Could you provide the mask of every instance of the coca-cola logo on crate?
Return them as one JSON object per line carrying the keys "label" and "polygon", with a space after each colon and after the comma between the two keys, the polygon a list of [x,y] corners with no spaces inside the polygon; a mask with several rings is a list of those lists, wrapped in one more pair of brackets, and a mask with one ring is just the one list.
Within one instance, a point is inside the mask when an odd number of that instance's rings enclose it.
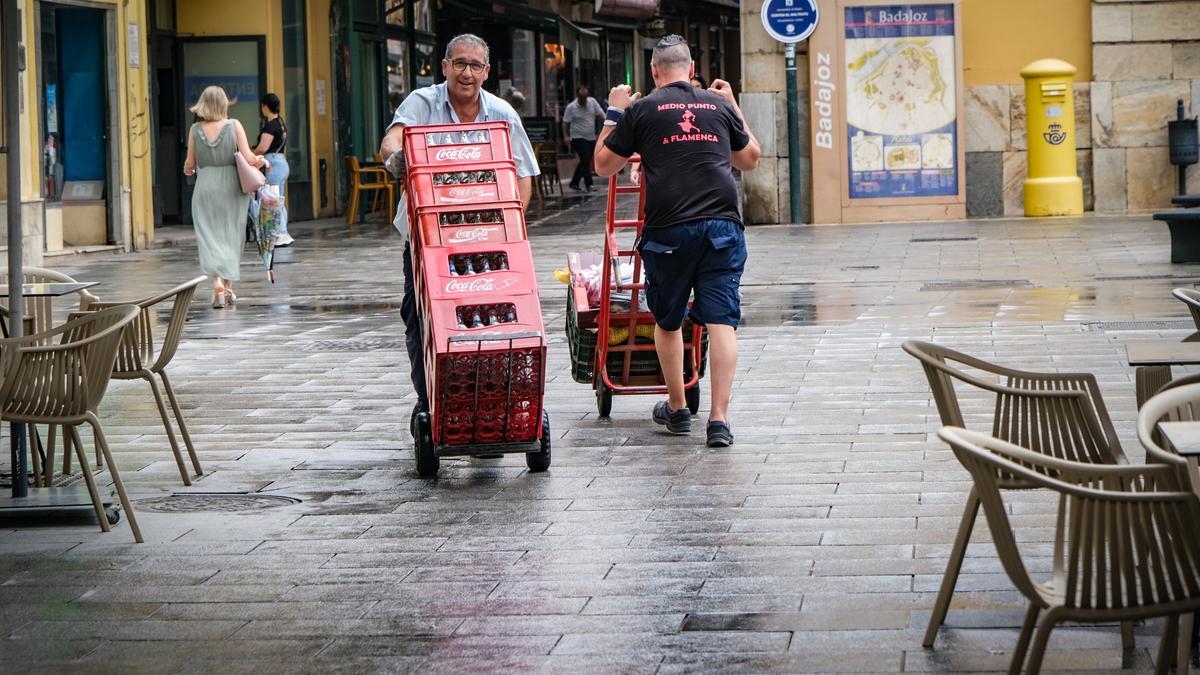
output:
{"label": "coca-cola logo on crate", "polygon": [[458,147],[450,147],[440,148],[435,154],[436,161],[457,161],[480,160],[482,157],[482,151],[481,146],[460,146]]}
{"label": "coca-cola logo on crate", "polygon": [[461,229],[457,231],[448,239],[447,243],[466,243],[487,240],[492,233],[502,229],[498,227],[476,227],[469,229]]}
{"label": "coca-cola logo on crate", "polygon": [[494,196],[494,191],[487,187],[477,186],[470,186],[466,187],[455,187],[448,190],[442,198],[444,201],[455,202],[468,202],[476,199]]}
{"label": "coca-cola logo on crate", "polygon": [[517,275],[509,275],[498,279],[491,277],[468,279],[453,279],[446,282],[445,287],[445,293],[491,293],[501,291],[514,285],[517,281]]}

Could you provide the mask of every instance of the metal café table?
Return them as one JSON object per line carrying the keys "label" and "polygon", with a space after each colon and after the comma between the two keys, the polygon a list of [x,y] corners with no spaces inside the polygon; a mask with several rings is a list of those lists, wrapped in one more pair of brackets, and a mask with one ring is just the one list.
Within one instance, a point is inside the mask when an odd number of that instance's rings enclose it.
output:
{"label": "metal caf\u00e9 table", "polygon": [[[57,508],[79,508],[92,506],[91,499],[84,486],[42,488],[26,497],[0,497],[0,511],[10,510],[18,512],[46,507]],[[51,282],[22,284],[21,293],[23,297],[58,297],[96,286],[100,282]],[[15,423],[11,425],[12,440],[20,454],[26,452],[24,424]],[[8,337],[8,328],[3,316],[0,316],[0,329],[5,337]],[[0,285],[0,297],[8,297],[10,288],[6,285]],[[13,471],[13,483],[18,482],[17,471]],[[31,320],[32,316],[25,316],[23,320],[27,325]],[[104,506],[108,508],[111,504],[106,498]],[[20,465],[26,465],[26,461],[21,461]]]}
{"label": "metal caf\u00e9 table", "polygon": [[[99,282],[51,282],[47,283],[36,283],[22,284],[21,295],[26,298],[35,297],[57,297],[77,292],[98,285]],[[0,330],[5,338],[9,336],[7,322],[0,315]],[[9,289],[7,285],[0,285],[0,297],[8,297]],[[25,322],[31,321],[31,317],[27,316],[23,318]]]}
{"label": "metal caf\u00e9 table", "polygon": [[1192,489],[1200,495],[1200,450],[1200,421],[1166,421],[1158,423],[1158,428],[1165,438],[1176,451],[1187,460],[1192,480]]}

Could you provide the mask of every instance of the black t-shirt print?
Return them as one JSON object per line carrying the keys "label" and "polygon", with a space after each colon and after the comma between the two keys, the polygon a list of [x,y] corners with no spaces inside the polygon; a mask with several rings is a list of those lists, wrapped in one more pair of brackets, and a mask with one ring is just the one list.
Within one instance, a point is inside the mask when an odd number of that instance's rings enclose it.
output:
{"label": "black t-shirt print", "polygon": [[260,131],[260,140],[262,134],[272,134],[272,140],[270,145],[264,154],[281,153],[286,145],[287,137],[287,132],[281,118],[277,118],[264,122]]}
{"label": "black t-shirt print", "polygon": [[622,157],[641,154],[646,190],[645,228],[662,228],[700,219],[727,219],[740,223],[736,185],[731,172],[730,153],[744,148],[750,142],[743,123],[731,105],[719,95],[683,82],[675,82],[662,87],[633,103],[605,141],[605,146]]}

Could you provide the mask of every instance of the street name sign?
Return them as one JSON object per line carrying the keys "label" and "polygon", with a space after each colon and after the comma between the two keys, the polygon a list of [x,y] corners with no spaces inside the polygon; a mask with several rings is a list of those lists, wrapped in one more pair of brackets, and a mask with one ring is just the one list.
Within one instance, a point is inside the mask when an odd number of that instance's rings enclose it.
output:
{"label": "street name sign", "polygon": [[819,16],[816,0],[764,0],[761,12],[761,17],[764,28],[769,35],[778,41],[785,43],[796,43],[809,37],[816,28]]}

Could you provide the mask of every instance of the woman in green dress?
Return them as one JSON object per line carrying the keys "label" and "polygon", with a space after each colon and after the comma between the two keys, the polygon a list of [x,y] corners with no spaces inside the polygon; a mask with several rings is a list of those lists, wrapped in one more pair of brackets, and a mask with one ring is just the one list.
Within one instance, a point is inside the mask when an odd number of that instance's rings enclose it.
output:
{"label": "woman in green dress", "polygon": [[201,270],[213,280],[212,307],[222,308],[236,300],[231,283],[239,278],[239,263],[245,239],[245,228],[250,196],[242,192],[235,157],[240,152],[250,165],[261,168],[265,162],[250,149],[244,129],[238,120],[228,118],[228,99],[222,87],[210,86],[203,91],[198,102],[189,109],[201,120],[191,126],[187,139],[187,156],[183,172],[188,176],[198,175],[192,197],[192,214],[197,240]]}

